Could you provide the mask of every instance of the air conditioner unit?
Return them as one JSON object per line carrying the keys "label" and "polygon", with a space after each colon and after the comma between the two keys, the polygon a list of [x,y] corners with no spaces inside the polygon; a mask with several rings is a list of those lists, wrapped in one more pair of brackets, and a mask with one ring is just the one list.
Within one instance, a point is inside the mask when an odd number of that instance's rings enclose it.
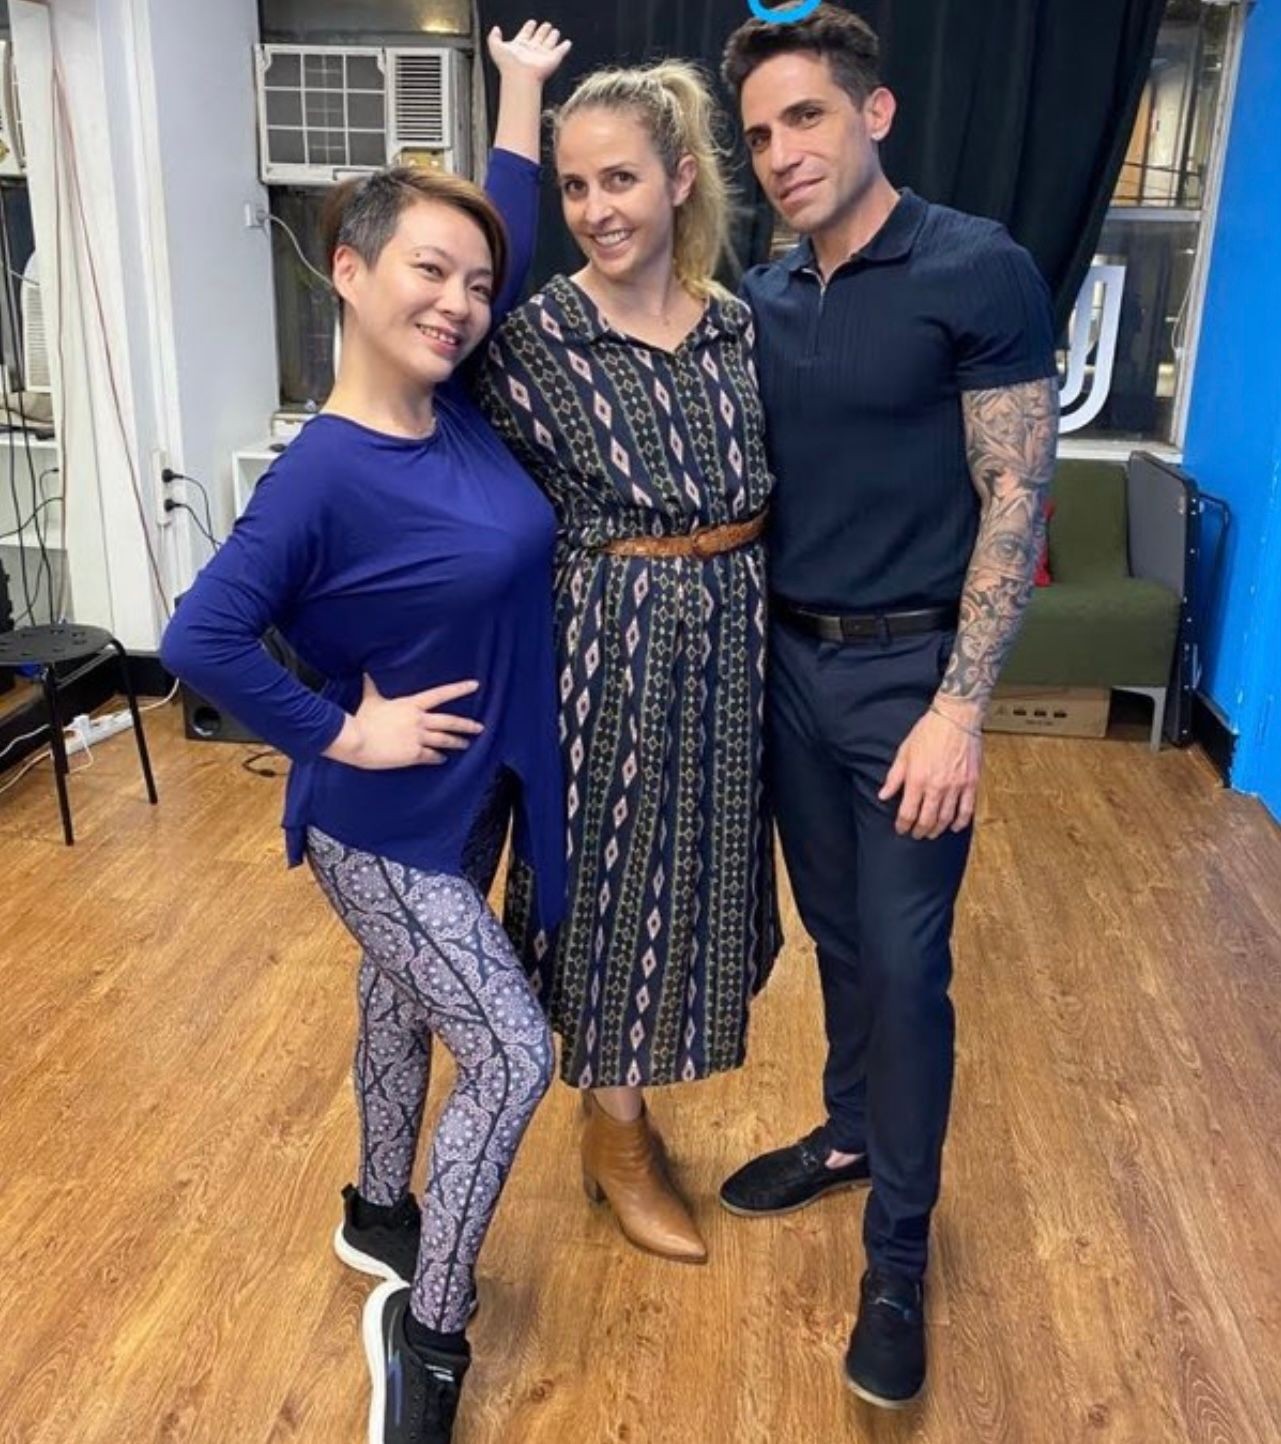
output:
{"label": "air conditioner unit", "polygon": [[389,98],[388,160],[428,165],[467,177],[472,174],[469,67],[461,51],[441,48],[435,51],[398,49],[387,50]]}
{"label": "air conditioner unit", "polygon": [[25,173],[24,155],[21,123],[11,40],[0,40],[0,176],[18,176]]}
{"label": "air conditioner unit", "polygon": [[261,168],[261,179],[267,184],[323,186],[353,174],[363,174],[399,161],[428,165],[466,176],[471,170],[469,71],[462,51],[447,47],[415,48],[261,45],[255,47]]}
{"label": "air conditioner unit", "polygon": [[22,341],[23,369],[26,392],[51,394],[51,376],[37,254],[33,250],[24,268],[22,276]]}

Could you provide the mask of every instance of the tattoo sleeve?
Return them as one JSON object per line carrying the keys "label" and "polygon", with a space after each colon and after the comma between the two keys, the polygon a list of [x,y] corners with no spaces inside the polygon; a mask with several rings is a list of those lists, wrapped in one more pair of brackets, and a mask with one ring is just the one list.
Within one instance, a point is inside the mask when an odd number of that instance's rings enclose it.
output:
{"label": "tattoo sleeve", "polygon": [[1032,592],[1034,574],[1045,531],[1043,500],[1053,474],[1058,430],[1058,384],[1054,378],[997,389],[963,393],[963,411],[969,467],[981,504],[980,525],[962,596],[956,644],[939,695],[985,710],[1005,659],[1013,643]]}

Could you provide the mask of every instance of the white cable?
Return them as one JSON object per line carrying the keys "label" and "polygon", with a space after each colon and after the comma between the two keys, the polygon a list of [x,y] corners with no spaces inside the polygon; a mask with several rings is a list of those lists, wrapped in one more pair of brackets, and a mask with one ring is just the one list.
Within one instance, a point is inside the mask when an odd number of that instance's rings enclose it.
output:
{"label": "white cable", "polygon": [[[0,786],[0,794],[10,790],[29,772],[41,763],[52,759],[52,751],[46,750],[28,760],[13,777]],[[94,764],[92,748],[87,742],[83,746],[88,759],[84,766],[76,767],[68,767],[68,775],[76,774],[90,769]]]}
{"label": "white cable", "polygon": [[15,737],[0,751],[0,758],[4,757],[19,743],[39,735],[48,729],[48,723],[44,723],[33,730]]}
{"label": "white cable", "polygon": [[[69,755],[67,775],[74,775],[88,770],[95,765],[93,746],[87,737],[81,737],[74,725],[63,728],[65,734],[80,737],[81,747],[86,756],[86,762],[81,766],[71,766],[70,762],[75,753]],[[52,750],[46,749],[27,760],[17,772],[0,787],[0,795],[9,790],[29,772],[44,761],[52,760]],[[40,731],[46,730],[47,724],[24,736],[34,736]],[[20,737],[12,740],[5,752],[16,743],[24,739]]]}
{"label": "white cable", "polygon": [[[44,723],[35,729],[12,738],[0,751],[0,758],[4,757],[20,743],[37,736],[48,729],[48,724]],[[177,693],[181,682],[176,680],[169,691],[163,698],[138,706],[139,713],[154,710],[171,702]],[[0,789],[1,793],[35,763],[31,763]],[[74,735],[76,730],[72,727],[66,727],[63,732]],[[85,743],[85,751],[92,755],[89,744]],[[75,770],[86,770],[82,768]]]}
{"label": "white cable", "polygon": [[48,750],[28,760],[11,779],[0,787],[0,795],[9,790],[28,772],[42,761],[49,759],[53,755]]}
{"label": "white cable", "polygon": [[157,700],[139,706],[139,712],[149,712],[170,703],[176,695],[181,684],[180,679],[175,679],[173,686],[165,696]]}
{"label": "white cable", "polygon": [[332,280],[319,271],[308,259],[304,253],[292,229],[280,218],[267,211],[267,221],[280,227],[287,235],[304,266],[324,284],[327,289],[332,291]]}

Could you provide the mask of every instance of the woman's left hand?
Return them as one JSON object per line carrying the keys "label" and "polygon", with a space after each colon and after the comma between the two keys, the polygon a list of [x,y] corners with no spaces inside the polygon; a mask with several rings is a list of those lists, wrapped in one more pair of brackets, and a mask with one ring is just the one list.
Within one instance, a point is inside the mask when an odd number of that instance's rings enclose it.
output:
{"label": "woman's left hand", "polygon": [[554,74],[571,48],[571,41],[561,39],[559,30],[547,22],[539,23],[529,19],[510,40],[504,40],[500,27],[493,27],[488,36],[488,47],[491,58],[504,80],[522,77],[534,80],[541,85]]}

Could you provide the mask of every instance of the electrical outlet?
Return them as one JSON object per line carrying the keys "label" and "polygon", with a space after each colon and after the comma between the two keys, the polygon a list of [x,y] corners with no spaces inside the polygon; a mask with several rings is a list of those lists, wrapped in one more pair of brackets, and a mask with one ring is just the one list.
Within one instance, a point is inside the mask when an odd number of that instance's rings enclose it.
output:
{"label": "electrical outlet", "polygon": [[268,207],[260,201],[249,201],[244,204],[244,224],[246,228],[266,230],[268,226]]}
{"label": "electrical outlet", "polygon": [[169,465],[167,453],[158,449],[151,454],[151,471],[153,490],[153,515],[157,526],[163,528],[170,525],[173,518],[172,513],[166,510],[165,504],[172,494],[171,484],[164,481],[163,474]]}

